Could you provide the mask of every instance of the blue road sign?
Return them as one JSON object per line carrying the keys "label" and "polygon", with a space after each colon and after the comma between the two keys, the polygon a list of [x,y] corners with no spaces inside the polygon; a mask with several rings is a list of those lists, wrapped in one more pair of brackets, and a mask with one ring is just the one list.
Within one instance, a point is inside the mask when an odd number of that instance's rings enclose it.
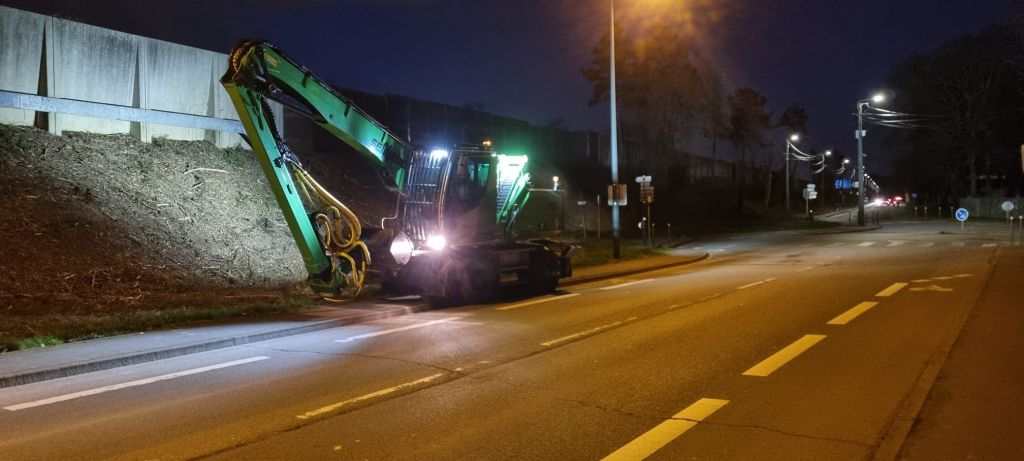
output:
{"label": "blue road sign", "polygon": [[969,216],[969,211],[964,208],[958,208],[955,213],[955,217],[957,220],[962,222],[967,220]]}

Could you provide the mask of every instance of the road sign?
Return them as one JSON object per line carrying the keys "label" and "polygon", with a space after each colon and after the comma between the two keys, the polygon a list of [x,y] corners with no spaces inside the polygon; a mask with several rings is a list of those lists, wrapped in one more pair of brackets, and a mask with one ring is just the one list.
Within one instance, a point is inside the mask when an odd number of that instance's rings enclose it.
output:
{"label": "road sign", "polygon": [[637,177],[636,178],[636,182],[640,184],[646,183],[650,183],[652,181],[652,177],[649,175],[642,175]]}
{"label": "road sign", "polygon": [[652,178],[650,175],[641,175],[636,177],[636,181],[640,186],[640,199],[641,203],[648,204],[653,203],[654,199],[654,189],[651,184]]}
{"label": "road sign", "polygon": [[1004,201],[1001,205],[1002,210],[1005,212],[1009,212],[1013,210],[1015,206],[1013,202],[1009,201]]}
{"label": "road sign", "polygon": [[963,222],[967,220],[969,216],[969,213],[967,209],[963,208],[958,208],[955,213],[955,217],[958,221]]}
{"label": "road sign", "polygon": [[608,197],[607,202],[609,206],[615,205],[622,206],[626,206],[628,201],[627,198],[627,190],[625,184],[613,184],[608,186],[607,198]]}

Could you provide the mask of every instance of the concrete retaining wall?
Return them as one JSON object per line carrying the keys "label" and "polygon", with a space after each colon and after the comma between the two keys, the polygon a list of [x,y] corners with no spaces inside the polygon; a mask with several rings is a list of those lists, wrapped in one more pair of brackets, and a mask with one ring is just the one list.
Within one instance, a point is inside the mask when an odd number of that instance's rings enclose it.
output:
{"label": "concrete retaining wall", "polygon": [[[219,80],[227,65],[227,55],[0,6],[0,90],[96,102],[237,120],[237,115]],[[66,114],[39,114],[28,110],[0,109],[0,123],[44,126],[57,135],[64,131],[82,131],[100,133],[129,133],[146,142],[161,136],[181,140],[207,140],[221,147],[244,145],[239,135],[234,133],[84,117]],[[283,108],[274,103],[275,114],[282,118]]]}

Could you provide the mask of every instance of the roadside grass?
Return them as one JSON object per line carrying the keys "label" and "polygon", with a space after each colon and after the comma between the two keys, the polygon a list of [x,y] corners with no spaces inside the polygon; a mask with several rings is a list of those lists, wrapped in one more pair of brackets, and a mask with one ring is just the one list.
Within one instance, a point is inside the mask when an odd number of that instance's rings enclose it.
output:
{"label": "roadside grass", "polygon": [[[572,258],[572,263],[573,267],[585,267],[599,265],[609,263],[615,261],[612,255],[612,244],[610,239],[582,241],[583,250],[575,254]],[[621,247],[621,260],[637,259],[647,257],[664,255],[667,249],[659,247],[653,248],[647,246],[623,244]]]}
{"label": "roadside grass", "polygon": [[99,312],[63,315],[53,314],[41,316],[31,315],[14,316],[7,320],[13,323],[0,334],[0,352],[51,346],[64,343],[131,333],[150,331],[154,330],[241,317],[285,313],[311,307],[317,300],[307,294],[291,293],[270,298],[242,297],[238,299],[220,300],[197,299],[174,306],[156,309],[129,309],[112,312]]}

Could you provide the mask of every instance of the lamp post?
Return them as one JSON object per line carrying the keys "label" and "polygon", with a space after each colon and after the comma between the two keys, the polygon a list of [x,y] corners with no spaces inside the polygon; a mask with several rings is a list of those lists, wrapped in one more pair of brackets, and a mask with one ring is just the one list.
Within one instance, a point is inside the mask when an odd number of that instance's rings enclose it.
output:
{"label": "lamp post", "polygon": [[[610,91],[610,156],[611,178],[614,188],[618,181],[618,146],[616,104],[615,54],[615,23],[614,0],[610,0],[611,11],[610,20]],[[621,258],[619,208],[616,196],[612,203],[612,208],[611,212],[613,241],[613,258],[617,259]]]}
{"label": "lamp post", "polygon": [[827,157],[829,157],[833,154],[831,150],[826,150],[823,155],[822,159],[821,174],[820,183],[821,183],[819,192],[821,200],[821,205],[823,209],[826,204],[825,195],[825,178],[828,166],[827,161]]}
{"label": "lamp post", "polygon": [[866,133],[863,128],[863,111],[865,107],[869,107],[870,102],[880,103],[884,101],[884,95],[877,94],[870,99],[861,100],[857,102],[857,128],[856,135],[858,150],[857,160],[858,218],[858,226],[865,226],[864,205],[864,178],[863,155],[863,139]]}
{"label": "lamp post", "polygon": [[784,192],[785,198],[785,204],[787,215],[790,210],[790,171],[789,167],[790,157],[790,150],[793,146],[792,142],[799,141],[799,134],[793,134],[786,140],[785,161],[785,188]]}

